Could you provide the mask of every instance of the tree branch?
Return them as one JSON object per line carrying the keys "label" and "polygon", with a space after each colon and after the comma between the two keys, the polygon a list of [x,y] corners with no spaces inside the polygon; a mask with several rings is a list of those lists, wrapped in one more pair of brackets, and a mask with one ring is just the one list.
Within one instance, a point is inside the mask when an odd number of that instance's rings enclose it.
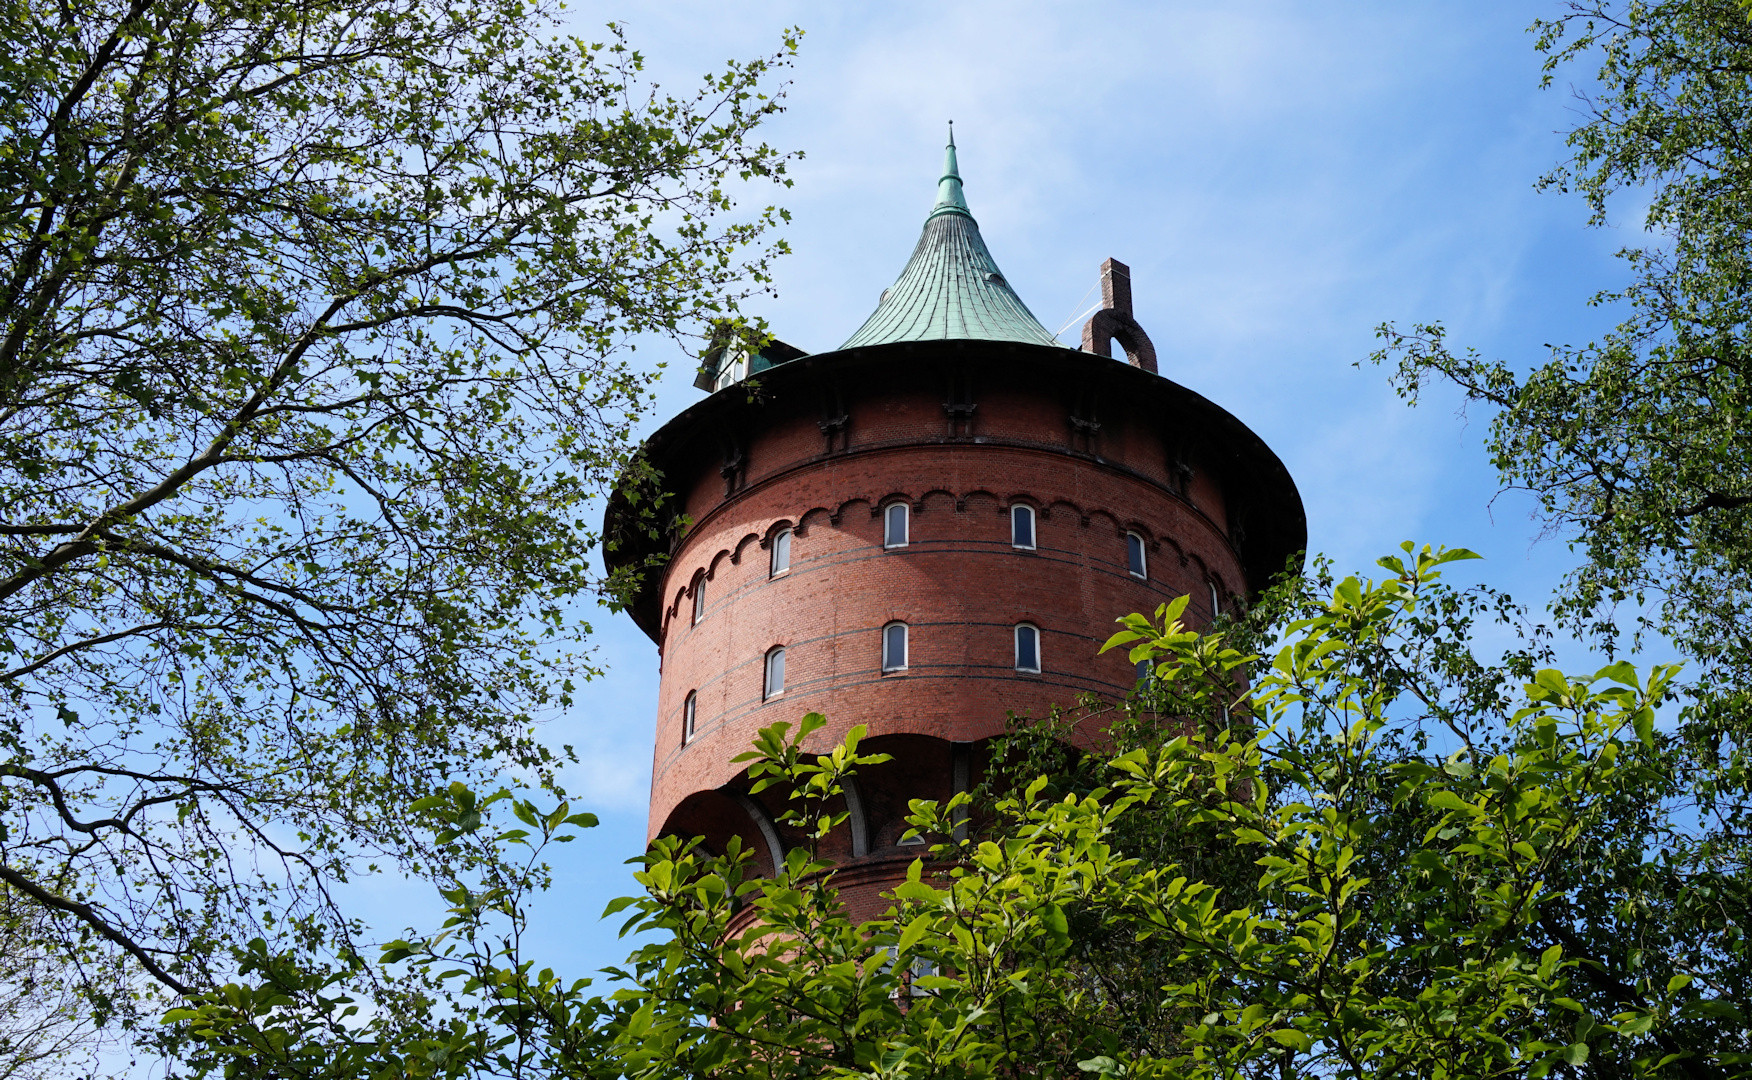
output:
{"label": "tree branch", "polygon": [[195,993],[194,989],[172,975],[143,947],[113,927],[90,905],[61,896],[42,887],[29,878],[9,867],[0,864],[0,879],[50,909],[70,914],[89,926],[99,935],[117,945],[132,956],[157,980],[182,995],[190,996]]}

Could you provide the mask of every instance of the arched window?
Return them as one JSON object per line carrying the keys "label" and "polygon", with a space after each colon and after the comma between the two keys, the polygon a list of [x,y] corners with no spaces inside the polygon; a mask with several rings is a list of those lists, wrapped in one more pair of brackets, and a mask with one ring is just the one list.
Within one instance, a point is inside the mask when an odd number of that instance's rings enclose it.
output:
{"label": "arched window", "polygon": [[1213,580],[1208,582],[1210,597],[1210,607],[1212,618],[1220,617],[1221,611],[1220,596],[1218,586],[1216,582]]}
{"label": "arched window", "polygon": [[785,681],[785,649],[780,645],[768,651],[765,658],[764,671],[764,684],[763,699],[770,699],[783,693]]}
{"label": "arched window", "polygon": [[694,737],[696,732],[697,696],[695,692],[690,691],[684,700],[682,741],[684,745],[691,741]]}
{"label": "arched window", "polygon": [[702,621],[705,613],[705,592],[704,588],[705,578],[703,573],[695,578],[692,615],[692,623],[696,625]]}
{"label": "arched window", "polygon": [[1128,570],[1131,575],[1141,579],[1147,579],[1146,551],[1145,542],[1141,535],[1134,532],[1126,532],[1127,562]]}
{"label": "arched window", "polygon": [[1039,634],[1038,628],[1030,624],[1024,623],[1016,626],[1014,632],[1015,654],[1015,668],[1019,671],[1037,673],[1041,672],[1041,660]]}
{"label": "arched window", "polygon": [[1035,534],[1035,511],[1031,506],[1016,504],[1011,507],[1012,547],[1031,550],[1036,547]]}
{"label": "arched window", "polygon": [[882,671],[889,672],[902,670],[908,667],[908,625],[901,622],[894,622],[886,625],[882,632]]}
{"label": "arched window", "polygon": [[772,538],[771,549],[770,576],[776,576],[788,571],[790,564],[792,529],[786,528],[776,533]]}
{"label": "arched window", "polygon": [[884,548],[893,548],[908,546],[908,523],[909,513],[907,504],[903,502],[896,502],[888,505],[884,512]]}

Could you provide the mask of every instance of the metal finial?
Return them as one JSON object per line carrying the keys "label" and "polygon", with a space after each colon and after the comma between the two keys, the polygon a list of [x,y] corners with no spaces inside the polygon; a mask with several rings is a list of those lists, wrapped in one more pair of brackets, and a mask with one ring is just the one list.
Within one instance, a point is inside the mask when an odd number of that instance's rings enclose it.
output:
{"label": "metal finial", "polygon": [[953,120],[948,121],[949,127],[949,139],[948,146],[953,149],[955,146],[953,135]]}

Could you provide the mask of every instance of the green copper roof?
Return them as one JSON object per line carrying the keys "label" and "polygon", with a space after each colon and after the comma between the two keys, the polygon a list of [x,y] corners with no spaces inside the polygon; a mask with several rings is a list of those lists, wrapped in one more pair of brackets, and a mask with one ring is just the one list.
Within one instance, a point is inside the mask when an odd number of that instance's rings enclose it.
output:
{"label": "green copper roof", "polygon": [[936,202],[908,264],[895,284],[884,292],[876,310],[841,349],[895,342],[958,339],[974,339],[1050,345],[1061,344],[1032,314],[1009,285],[989,253],[965,201],[951,132]]}

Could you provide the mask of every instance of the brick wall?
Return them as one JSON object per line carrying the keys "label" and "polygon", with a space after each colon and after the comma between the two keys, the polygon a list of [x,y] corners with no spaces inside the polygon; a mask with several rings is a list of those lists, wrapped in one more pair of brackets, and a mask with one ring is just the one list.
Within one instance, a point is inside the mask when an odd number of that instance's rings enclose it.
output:
{"label": "brick wall", "polygon": [[[1118,617],[1188,593],[1195,622],[1208,619],[1212,584],[1223,597],[1245,590],[1238,559],[1222,528],[1222,495],[1214,480],[1196,477],[1188,499],[1171,490],[1171,454],[1144,429],[1105,439],[1103,460],[1068,452],[1064,405],[1014,391],[981,399],[980,425],[972,436],[945,442],[943,408],[923,392],[900,389],[863,398],[852,405],[849,448],[827,454],[817,423],[806,415],[777,419],[743,446],[746,474],[733,494],[720,474],[698,476],[685,502],[693,523],[663,575],[660,645],[663,653],[650,829],[655,836],[686,797],[733,782],[743,768],[730,763],[762,726],[820,711],[830,723],[812,738],[824,748],[860,723],[873,735],[914,733],[963,744],[1001,733],[1009,711],[1037,716],[1086,692],[1120,696],[1130,687],[1134,671],[1122,654],[1096,655]],[[894,620],[909,625],[909,665],[903,673],[881,672],[881,627]],[[1040,628],[1041,673],[1016,671],[1013,627],[1026,621]],[[880,509],[898,499],[910,507],[910,544],[885,550]],[[1017,501],[1037,508],[1035,550],[1012,547],[1008,508]],[[783,694],[763,700],[764,658],[774,645],[787,649]],[[770,537],[784,526],[794,528],[789,571],[770,574]],[[1125,533],[1137,532],[1148,545],[1147,579],[1127,573]],[[682,745],[683,702],[696,695],[695,737]],[[695,582],[705,590],[704,618],[693,623]]]}

